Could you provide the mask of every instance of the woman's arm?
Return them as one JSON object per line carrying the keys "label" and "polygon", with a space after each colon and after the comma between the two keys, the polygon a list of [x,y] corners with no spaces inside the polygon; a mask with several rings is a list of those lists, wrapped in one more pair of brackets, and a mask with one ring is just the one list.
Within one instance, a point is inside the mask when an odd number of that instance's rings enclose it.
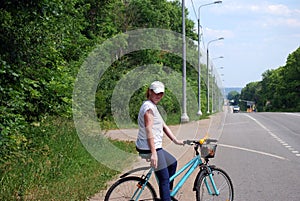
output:
{"label": "woman's arm", "polygon": [[154,142],[154,137],[152,131],[154,116],[153,111],[149,109],[145,114],[144,117],[145,128],[147,137],[147,141],[150,148],[152,154],[151,155],[151,166],[155,168],[157,168],[157,155]]}
{"label": "woman's arm", "polygon": [[182,140],[178,140],[174,134],[172,132],[168,126],[164,123],[163,128],[163,130],[169,138],[169,139],[175,143],[175,144],[180,145],[184,145],[183,141]]}

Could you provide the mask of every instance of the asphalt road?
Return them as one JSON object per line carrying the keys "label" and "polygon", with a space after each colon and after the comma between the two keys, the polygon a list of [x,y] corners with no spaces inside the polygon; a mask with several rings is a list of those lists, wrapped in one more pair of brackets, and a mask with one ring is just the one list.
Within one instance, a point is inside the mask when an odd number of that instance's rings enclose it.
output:
{"label": "asphalt road", "polygon": [[223,131],[220,137],[216,157],[212,162],[226,171],[232,179],[234,185],[235,195],[235,200],[242,201],[300,201],[300,113],[232,113],[228,112],[226,116],[224,123]]}
{"label": "asphalt road", "polygon": [[[199,139],[208,133],[210,137],[219,139],[216,157],[209,162],[225,170],[231,178],[234,186],[235,201],[300,201],[300,113],[233,113],[229,107],[226,107],[224,113],[220,113],[212,116],[208,119],[181,125],[171,126],[171,129],[178,139]],[[193,148],[188,146],[182,147],[169,142],[171,140],[165,139],[165,148],[173,154],[178,160],[179,168],[181,167],[193,157]],[[197,171],[188,180],[180,191],[180,193],[177,198],[184,201],[195,201],[195,192],[192,191],[192,187]],[[106,134],[110,137],[123,140],[135,140],[137,131],[133,129],[121,130],[110,131]],[[88,200],[93,201],[103,200],[106,191],[102,191]],[[149,164],[142,160],[129,169],[141,166],[146,166]],[[177,178],[175,183],[181,179]],[[153,180],[151,184],[156,184]]]}

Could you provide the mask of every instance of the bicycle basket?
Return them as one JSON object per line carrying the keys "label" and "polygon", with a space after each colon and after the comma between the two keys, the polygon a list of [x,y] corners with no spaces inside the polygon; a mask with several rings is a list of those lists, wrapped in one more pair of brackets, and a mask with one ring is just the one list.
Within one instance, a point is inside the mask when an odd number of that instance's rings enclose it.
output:
{"label": "bicycle basket", "polygon": [[216,150],[217,144],[203,144],[201,148],[201,157],[204,158],[214,158]]}

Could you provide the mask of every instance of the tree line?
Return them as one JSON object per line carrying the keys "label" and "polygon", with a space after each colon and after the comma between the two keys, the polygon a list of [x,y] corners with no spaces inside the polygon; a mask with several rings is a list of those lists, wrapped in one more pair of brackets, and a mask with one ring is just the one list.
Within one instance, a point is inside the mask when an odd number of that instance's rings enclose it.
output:
{"label": "tree line", "polygon": [[[0,200],[34,199],[71,200],[82,200],[103,188],[107,180],[111,178],[115,173],[100,164],[86,151],[79,139],[72,120],[72,95],[77,74],[88,55],[103,42],[119,34],[141,28],[158,28],[181,33],[181,1],[154,0],[8,0],[0,2],[0,143]],[[135,51],[121,57],[122,48],[117,52],[112,52],[106,56],[112,59],[118,58],[109,68],[101,78],[95,98],[96,111],[100,123],[104,123],[103,127],[109,127],[113,120],[110,100],[117,82],[128,72],[138,66],[149,64],[156,64],[159,68],[155,73],[159,76],[169,70],[163,66],[172,66],[174,71],[180,73],[182,64],[181,58],[167,52],[152,50]],[[180,112],[180,105],[171,94],[164,98],[164,108],[170,113],[169,118],[176,118]],[[132,96],[130,106],[132,120],[137,112],[137,108],[145,98],[145,86]],[[194,23],[186,17],[186,33],[189,38],[196,39],[193,29]],[[192,87],[196,84],[196,73],[190,64],[187,71],[190,76],[188,81]]]}
{"label": "tree line", "polygon": [[[262,75],[262,80],[257,82],[252,82],[246,85],[242,90],[240,97],[243,100],[254,101],[256,105],[257,111],[269,111],[273,112],[277,111],[296,112],[300,112],[300,48],[297,48],[295,51],[288,55],[285,65],[272,70],[265,71]],[[239,103],[244,107],[243,103]]]}
{"label": "tree line", "polygon": [[[65,133],[71,126],[67,124],[67,129],[61,127],[64,119],[72,119],[72,96],[75,80],[79,70],[87,56],[100,44],[118,34],[141,28],[158,28],[181,33],[181,1],[152,0],[28,0],[8,0],[0,2],[0,106],[0,170],[1,182],[4,182],[3,178],[10,171],[19,167],[26,167],[33,172],[39,164],[31,166],[34,162],[30,156],[34,155],[36,161],[39,156],[47,158],[44,162],[55,179],[59,173],[59,167],[49,166],[48,155],[58,156],[50,145],[57,142],[56,148],[64,148],[65,143],[62,139]],[[181,75],[182,65],[182,59],[178,56],[165,51],[153,50],[140,50],[120,57],[122,48],[117,52],[113,52],[106,56],[112,59],[118,58],[104,74],[99,82],[97,92],[95,96],[95,109],[100,122],[109,123],[113,121],[110,101],[113,95],[113,91],[119,81],[127,73],[138,66],[143,66],[154,63],[157,67],[154,73],[158,76],[167,74],[171,76],[169,66]],[[289,75],[283,79],[283,72],[274,74],[269,72],[265,78],[274,79],[278,76],[282,79],[282,85],[292,90],[296,87],[298,91],[289,92],[289,101],[299,100],[299,67],[295,69],[296,61],[299,65],[299,52],[291,57],[288,63]],[[172,93],[167,93],[161,104],[168,115],[168,120],[179,121],[181,112],[180,104]],[[197,54],[191,56],[191,63],[187,63],[187,82],[192,90],[197,94],[197,72],[194,67],[197,60]],[[135,119],[138,112],[138,106],[145,97],[146,85],[134,93],[130,101],[130,118]],[[201,101],[201,111],[207,111],[206,104],[206,88],[205,79],[206,66],[202,64]],[[198,39],[194,30],[194,22],[186,17],[186,36],[194,40]],[[188,113],[192,118],[196,118],[197,105],[188,101]],[[276,101],[272,100],[271,95],[263,101],[274,108]],[[14,182],[19,179],[18,174],[11,173],[17,178],[12,183],[13,188],[22,191]],[[39,126],[44,122],[49,122],[49,118],[55,128],[48,125]],[[265,80],[261,88],[269,86],[270,81]],[[197,47],[190,43],[190,47],[197,52]],[[63,140],[75,140],[73,135]],[[18,181],[25,189],[23,181]],[[296,79],[297,83],[287,81]],[[72,152],[70,148],[66,147],[66,151]],[[283,90],[278,85],[277,90]],[[58,165],[63,162],[58,159]],[[10,181],[9,176],[6,181]]]}
{"label": "tree line", "polygon": [[[87,56],[98,44],[118,34],[139,28],[159,28],[181,33],[181,1],[153,0],[74,0],[70,1],[54,0],[8,0],[0,2],[0,20],[1,24],[0,33],[0,93],[0,130],[1,160],[4,161],[15,156],[23,149],[27,149],[30,144],[26,132],[26,128],[31,125],[37,125],[47,117],[56,115],[68,118],[72,118],[72,95],[75,79],[79,69]],[[242,91],[241,98],[257,101],[259,111],[290,110],[299,110],[299,49],[289,56],[286,66],[265,72],[261,82],[248,84]],[[167,52],[152,50],[141,50],[122,57],[112,64],[100,81],[95,100],[97,115],[101,122],[108,122],[113,121],[110,100],[118,80],[135,67],[150,64],[157,64],[161,68],[156,72],[158,76],[169,71],[163,66],[172,66],[172,69],[180,73],[182,69],[182,58]],[[171,94],[164,98],[162,103],[170,117],[180,120],[180,105]],[[136,108],[144,98],[145,87],[135,93],[131,100],[130,107],[131,111],[130,116],[134,120],[138,112]],[[193,91],[197,94],[197,73],[192,63],[187,63],[187,80]],[[206,88],[205,79],[206,66],[202,64],[201,105],[202,111],[206,111]],[[194,25],[193,21],[186,18],[186,36],[196,41],[197,37],[193,29]],[[196,105],[188,104],[189,114],[196,114]],[[112,53],[109,57],[113,58],[118,57],[118,53]],[[192,55],[193,59],[197,62],[197,55]],[[190,46],[196,50],[196,46]]]}
{"label": "tree line", "polygon": [[[30,126],[37,126],[50,116],[60,116],[66,118],[72,118],[72,95],[76,76],[82,64],[88,55],[100,44],[118,34],[141,28],[158,28],[181,33],[182,27],[182,10],[180,1],[154,0],[74,0],[70,1],[58,0],[8,0],[0,2],[0,21],[1,25],[0,32],[0,123],[0,158],[2,162],[18,157],[22,151],[27,150],[34,144],[34,137],[27,133]],[[173,70],[181,74],[182,68],[182,59],[176,55],[158,50],[140,50],[123,56],[115,61],[109,68],[99,82],[98,88],[95,98],[96,111],[100,122],[113,122],[110,100],[118,80],[135,67],[150,64],[155,64],[159,66],[157,76],[168,73],[169,69],[164,66],[171,66]],[[187,63],[187,81],[192,90],[197,94],[197,72],[194,67],[197,61],[197,48],[194,43],[190,42],[190,46],[194,51],[195,55],[190,55],[192,63]],[[179,122],[181,111],[180,104],[173,95],[169,93],[162,102],[163,106],[170,118]],[[138,112],[136,108],[145,98],[145,87],[138,90],[131,99],[130,106],[130,117],[135,119]],[[194,30],[194,22],[186,17],[186,36],[191,39],[196,40],[197,36]],[[202,80],[202,111],[206,111],[206,85]],[[192,118],[196,118],[197,104],[189,104],[189,114],[195,114]],[[122,49],[118,52],[114,52],[107,56],[113,58],[118,57]],[[202,75],[205,76],[206,66],[202,65]]]}

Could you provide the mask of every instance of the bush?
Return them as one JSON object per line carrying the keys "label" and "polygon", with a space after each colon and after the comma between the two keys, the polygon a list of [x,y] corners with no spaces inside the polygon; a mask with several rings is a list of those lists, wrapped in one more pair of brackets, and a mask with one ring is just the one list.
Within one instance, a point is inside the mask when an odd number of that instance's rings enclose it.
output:
{"label": "bush", "polygon": [[[89,196],[93,195],[101,189],[104,189],[106,181],[110,180],[117,172],[109,169],[101,164],[93,158],[90,155],[82,145],[78,137],[72,121],[57,117],[47,119],[39,125],[32,125],[24,129],[24,136],[26,136],[27,146],[23,149],[21,157],[8,158],[5,162],[1,161],[0,166],[0,196],[0,200],[84,200]],[[126,141],[125,147],[130,147]]]}

